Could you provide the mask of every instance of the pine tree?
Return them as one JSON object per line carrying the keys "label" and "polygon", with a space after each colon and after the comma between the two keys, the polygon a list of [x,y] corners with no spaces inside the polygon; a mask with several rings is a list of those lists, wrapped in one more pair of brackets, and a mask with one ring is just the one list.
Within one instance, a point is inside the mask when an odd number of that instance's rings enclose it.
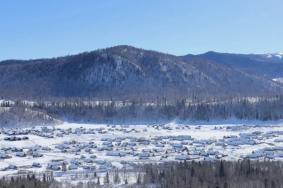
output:
{"label": "pine tree", "polygon": [[223,161],[221,159],[219,171],[219,175],[221,178],[225,176],[224,167]]}
{"label": "pine tree", "polygon": [[104,184],[109,184],[110,183],[109,178],[109,173],[107,172],[105,177],[104,178]]}
{"label": "pine tree", "polygon": [[100,185],[100,179],[101,178],[97,177],[97,185]]}
{"label": "pine tree", "polygon": [[141,177],[139,172],[137,179],[137,184],[141,184]]}

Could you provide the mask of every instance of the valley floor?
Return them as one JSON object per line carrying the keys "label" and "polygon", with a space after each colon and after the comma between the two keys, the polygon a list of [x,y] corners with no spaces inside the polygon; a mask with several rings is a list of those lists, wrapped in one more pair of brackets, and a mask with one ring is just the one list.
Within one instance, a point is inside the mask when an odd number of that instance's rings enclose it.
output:
{"label": "valley floor", "polygon": [[[224,160],[231,161],[242,159],[261,160],[283,160],[283,122],[250,123],[244,124],[219,124],[221,123],[206,125],[178,124],[174,123],[164,124],[138,125],[126,125],[86,124],[64,123],[56,126],[24,128],[2,128],[0,136],[0,176],[12,176],[21,173],[33,172],[31,173],[51,172],[55,179],[61,181],[82,181],[87,180],[95,173],[105,176],[105,173],[114,170],[131,172],[141,164],[150,163],[159,163],[175,161],[204,161]],[[127,181],[135,181],[133,177]],[[84,176],[81,174],[89,174]]]}

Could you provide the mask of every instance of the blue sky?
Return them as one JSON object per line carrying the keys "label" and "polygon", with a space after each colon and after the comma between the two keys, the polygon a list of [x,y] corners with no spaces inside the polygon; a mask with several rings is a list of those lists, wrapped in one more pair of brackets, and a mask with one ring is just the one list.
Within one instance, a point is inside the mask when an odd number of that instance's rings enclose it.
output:
{"label": "blue sky", "polygon": [[0,60],[9,59],[24,59],[59,56],[97,49],[122,44],[126,44],[147,49],[152,49],[168,53],[179,55],[190,53],[197,54],[212,50],[214,51],[242,53],[262,53],[283,51],[283,0],[138,0],[37,0],[2,0],[0,4]]}

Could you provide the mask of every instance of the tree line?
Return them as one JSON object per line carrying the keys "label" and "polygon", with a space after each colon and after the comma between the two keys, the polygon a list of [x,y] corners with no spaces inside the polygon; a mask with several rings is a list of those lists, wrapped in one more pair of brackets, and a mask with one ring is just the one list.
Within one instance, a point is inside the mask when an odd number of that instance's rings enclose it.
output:
{"label": "tree line", "polygon": [[238,119],[267,120],[277,120],[283,118],[283,96],[278,96],[273,98],[260,98],[255,101],[251,101],[250,99],[237,98],[233,98],[223,101],[216,100],[206,101],[189,102],[185,99],[173,101],[167,101],[166,98],[155,100],[156,101],[146,102],[137,100],[127,101],[121,101],[118,103],[114,101],[102,102],[98,102],[94,104],[90,101],[84,101],[76,100],[72,101],[68,100],[61,101],[46,105],[41,103],[32,107],[38,110],[46,111],[50,116],[57,117],[60,119],[67,119],[71,121],[78,121],[101,122],[105,121],[112,122],[129,122],[142,120],[151,122],[156,121],[179,120],[183,121],[190,120],[202,120],[209,121],[215,119],[225,119],[234,118]]}
{"label": "tree line", "polygon": [[133,188],[283,188],[283,163],[279,161],[262,161],[240,160],[238,161],[194,161],[172,162],[153,164],[146,164],[140,165],[130,171],[122,170],[115,170],[107,172],[103,177],[99,177],[97,173],[82,182],[78,182],[77,184],[64,181],[65,182],[59,182],[54,180],[53,176],[49,177],[44,176],[37,179],[35,175],[17,176],[10,178],[3,177],[0,181],[0,188],[59,188],[63,187],[78,188],[93,188],[110,187]]}
{"label": "tree line", "polygon": [[283,96],[276,96],[274,97],[264,97],[251,99],[247,98],[229,98],[225,100],[220,100],[214,99],[202,101],[201,100],[189,101],[185,99],[169,101],[165,98],[157,99],[149,102],[140,100],[122,101],[116,101],[112,100],[106,101],[96,101],[80,99],[63,99],[59,101],[45,102],[47,101],[37,101],[31,104],[27,103],[24,101],[16,101],[13,103],[3,102],[0,107],[26,108],[30,109],[39,114],[45,114],[56,119],[80,122],[124,123],[137,121],[150,122],[155,122],[175,120],[185,121],[190,120],[196,120],[209,121],[217,119],[223,120],[232,118],[250,120],[276,120],[283,119]]}
{"label": "tree line", "polygon": [[156,188],[254,188],[279,188],[283,187],[283,166],[281,162],[261,161],[263,162],[256,161],[245,160],[241,161],[233,162],[226,161],[206,162],[186,162],[151,165],[145,165],[145,173],[138,184],[142,187],[149,187],[154,184]]}

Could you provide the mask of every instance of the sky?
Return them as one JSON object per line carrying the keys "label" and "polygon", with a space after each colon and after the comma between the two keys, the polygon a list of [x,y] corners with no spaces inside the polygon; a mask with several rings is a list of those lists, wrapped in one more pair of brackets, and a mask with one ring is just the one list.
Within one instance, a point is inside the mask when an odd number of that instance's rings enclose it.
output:
{"label": "sky", "polygon": [[210,51],[237,53],[267,53],[283,51],[283,0],[278,0],[0,0],[0,60],[11,59],[28,59],[53,57],[73,54],[118,45],[130,45],[141,48],[155,50],[176,55],[193,54],[198,54]]}

